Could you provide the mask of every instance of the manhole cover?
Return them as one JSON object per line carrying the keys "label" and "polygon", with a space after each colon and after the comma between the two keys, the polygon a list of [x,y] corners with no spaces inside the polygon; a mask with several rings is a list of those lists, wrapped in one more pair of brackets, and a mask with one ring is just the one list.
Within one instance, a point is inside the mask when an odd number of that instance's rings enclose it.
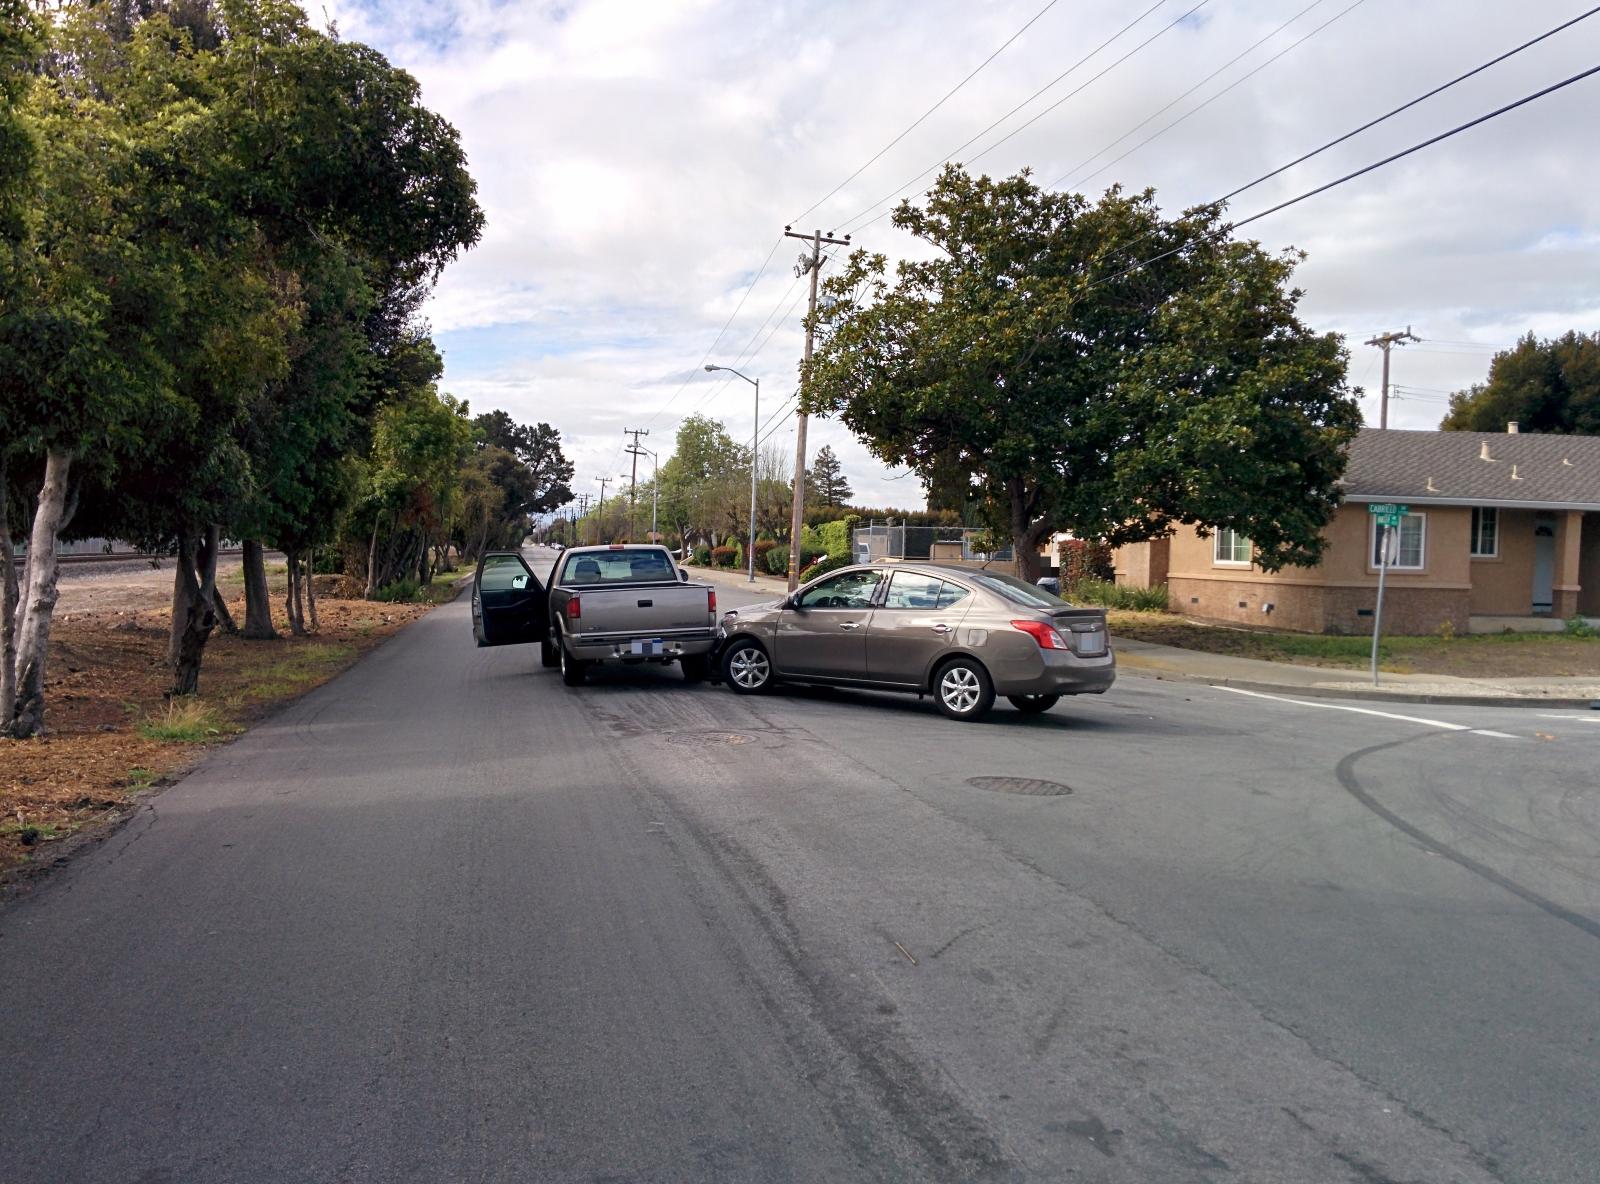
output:
{"label": "manhole cover", "polygon": [[705,731],[703,732],[678,732],[669,734],[666,738],[669,742],[679,746],[690,747],[700,747],[708,745],[739,745],[752,743],[753,737],[735,732],[717,731]]}
{"label": "manhole cover", "polygon": [[1011,777],[975,777],[967,779],[966,783],[980,790],[1026,796],[1064,796],[1074,792],[1067,785],[1047,780]]}

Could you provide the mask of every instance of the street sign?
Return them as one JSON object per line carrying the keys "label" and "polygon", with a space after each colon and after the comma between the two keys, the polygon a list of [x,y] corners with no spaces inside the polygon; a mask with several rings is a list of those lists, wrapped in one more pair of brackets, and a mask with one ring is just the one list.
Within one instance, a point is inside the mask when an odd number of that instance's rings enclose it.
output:
{"label": "street sign", "polygon": [[1388,503],[1368,503],[1368,511],[1382,526],[1394,528],[1400,526],[1401,518],[1410,511],[1407,505]]}
{"label": "street sign", "polygon": [[1379,685],[1378,658],[1386,574],[1397,539],[1387,532],[1399,529],[1403,516],[1409,512],[1409,506],[1392,503],[1368,503],[1368,510],[1378,528],[1383,532],[1379,537],[1379,574],[1375,607],[1371,651],[1371,674],[1374,687]]}

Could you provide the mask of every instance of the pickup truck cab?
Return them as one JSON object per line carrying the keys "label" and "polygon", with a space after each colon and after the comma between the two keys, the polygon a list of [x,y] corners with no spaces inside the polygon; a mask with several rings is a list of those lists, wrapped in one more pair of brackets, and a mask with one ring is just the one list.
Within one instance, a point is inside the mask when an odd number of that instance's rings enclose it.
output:
{"label": "pickup truck cab", "polygon": [[581,685],[589,667],[599,662],[642,663],[679,663],[688,681],[702,681],[710,672],[710,654],[717,642],[716,590],[707,584],[689,583],[687,572],[677,567],[665,546],[616,544],[570,549],[559,558],[549,593],[550,634],[566,685]]}

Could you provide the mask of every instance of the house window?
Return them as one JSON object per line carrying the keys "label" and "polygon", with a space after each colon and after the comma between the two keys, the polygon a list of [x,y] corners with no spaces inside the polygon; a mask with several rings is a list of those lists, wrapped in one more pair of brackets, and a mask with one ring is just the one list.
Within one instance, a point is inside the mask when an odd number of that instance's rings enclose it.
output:
{"label": "house window", "polygon": [[1397,536],[1391,546],[1389,568],[1403,570],[1423,570],[1425,554],[1425,514],[1412,513],[1403,516],[1399,526],[1386,531],[1373,524],[1371,560],[1374,570],[1382,565],[1384,536]]}
{"label": "house window", "polygon": [[1498,513],[1496,507],[1472,507],[1470,556],[1490,558],[1498,556]]}
{"label": "house window", "polygon": [[1237,566],[1248,566],[1251,561],[1252,548],[1249,539],[1232,528],[1218,527],[1214,535],[1214,563],[1218,565]]}

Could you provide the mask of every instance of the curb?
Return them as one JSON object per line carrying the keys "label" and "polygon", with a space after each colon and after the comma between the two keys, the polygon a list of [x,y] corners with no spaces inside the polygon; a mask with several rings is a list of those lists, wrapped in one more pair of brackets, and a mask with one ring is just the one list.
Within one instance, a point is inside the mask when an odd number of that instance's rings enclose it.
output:
{"label": "curb", "polygon": [[1593,698],[1465,695],[1397,691],[1393,692],[1361,687],[1340,688],[1322,687],[1306,687],[1239,679],[1210,677],[1176,671],[1160,671],[1144,668],[1119,658],[1119,673],[1135,674],[1161,681],[1192,683],[1303,698],[1352,699],[1371,702],[1409,703],[1445,706],[1594,709],[1599,700]]}

